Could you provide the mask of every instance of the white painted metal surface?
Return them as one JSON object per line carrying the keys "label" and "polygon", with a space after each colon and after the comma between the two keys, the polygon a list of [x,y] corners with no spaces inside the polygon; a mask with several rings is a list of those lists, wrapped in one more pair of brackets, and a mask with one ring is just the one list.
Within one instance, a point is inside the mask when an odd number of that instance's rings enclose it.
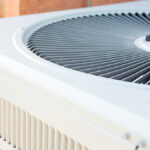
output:
{"label": "white painted metal surface", "polygon": [[[26,121],[30,122],[31,116],[34,117],[32,127],[28,123],[24,126],[25,122],[24,117],[20,118],[23,125],[24,130],[20,130],[22,135],[20,145],[24,150],[26,146],[30,146],[30,141],[24,143],[23,141],[28,137],[33,139],[31,140],[32,144],[39,141],[37,146],[32,145],[31,149],[36,149],[36,146],[40,147],[44,146],[43,150],[47,149],[43,141],[40,137],[41,133],[45,135],[45,125],[53,128],[57,131],[55,142],[60,142],[59,136],[65,141],[63,134],[67,137],[69,148],[66,150],[71,150],[71,140],[76,143],[75,150],[87,149],[98,150],[100,149],[107,150],[113,149],[118,150],[133,150],[144,140],[146,144],[136,149],[142,148],[144,150],[150,150],[150,87],[148,86],[122,82],[98,77],[67,69],[51,63],[51,64],[31,54],[25,47],[23,43],[23,39],[24,31],[28,31],[29,36],[36,22],[40,26],[47,22],[43,21],[43,23],[40,22],[47,19],[52,20],[64,18],[68,16],[96,13],[96,11],[108,13],[127,11],[149,12],[150,2],[146,1],[145,2],[129,3],[99,7],[56,12],[11,18],[3,19],[0,20],[0,89],[0,98],[4,100],[4,102],[14,106],[14,110],[18,109],[23,112],[28,116]],[[0,127],[0,131],[3,133],[3,137],[7,136],[7,132],[12,127],[16,129],[16,133],[12,132],[11,135],[17,134],[18,126],[16,116],[14,125],[7,129],[4,125]],[[35,125],[35,120],[41,120],[41,124],[39,123],[37,132],[33,130]],[[1,113],[2,119],[8,112],[4,111],[2,106]],[[12,139],[12,143],[19,143],[16,135],[16,139]],[[0,144],[0,148],[3,150],[6,144]],[[37,134],[40,136],[35,140],[33,134]],[[27,133],[32,129],[33,135]],[[9,114],[7,120],[9,123]],[[59,147],[54,149],[60,149]]]}

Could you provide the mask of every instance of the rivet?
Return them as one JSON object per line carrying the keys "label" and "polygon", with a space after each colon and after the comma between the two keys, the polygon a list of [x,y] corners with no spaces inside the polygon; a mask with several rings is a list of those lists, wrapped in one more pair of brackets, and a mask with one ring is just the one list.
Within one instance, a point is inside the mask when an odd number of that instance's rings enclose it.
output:
{"label": "rivet", "polygon": [[125,133],[123,137],[126,139],[129,139],[130,138],[130,134],[129,133]]}
{"label": "rivet", "polygon": [[147,143],[143,140],[139,142],[139,147],[144,147],[146,144]]}

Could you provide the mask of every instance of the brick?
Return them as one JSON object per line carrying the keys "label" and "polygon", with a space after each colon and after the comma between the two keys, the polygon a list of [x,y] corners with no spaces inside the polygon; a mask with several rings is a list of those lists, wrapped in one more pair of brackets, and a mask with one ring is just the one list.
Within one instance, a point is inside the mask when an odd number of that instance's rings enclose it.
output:
{"label": "brick", "polygon": [[76,1],[70,0],[20,0],[20,14],[25,14],[36,13],[52,11],[61,10],[77,8],[85,7],[86,5],[86,0],[74,0]]}
{"label": "brick", "polygon": [[132,1],[134,0],[91,0],[91,5],[93,6],[102,5],[109,4],[123,2]]}
{"label": "brick", "polygon": [[124,2],[135,1],[133,0],[109,0],[110,5],[112,3],[117,3]]}
{"label": "brick", "polygon": [[20,0],[5,0],[5,4],[4,7],[5,5],[4,13],[5,17],[17,16],[21,15],[19,14],[20,6]]}
{"label": "brick", "polygon": [[0,17],[2,17],[2,4],[0,0]]}
{"label": "brick", "polygon": [[109,3],[109,0],[91,0],[91,6],[104,5]]}

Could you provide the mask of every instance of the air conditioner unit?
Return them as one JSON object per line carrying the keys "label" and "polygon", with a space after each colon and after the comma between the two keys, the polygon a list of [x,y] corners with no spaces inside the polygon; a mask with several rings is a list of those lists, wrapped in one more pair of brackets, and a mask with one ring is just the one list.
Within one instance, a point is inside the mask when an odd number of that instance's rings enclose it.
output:
{"label": "air conditioner unit", "polygon": [[0,137],[0,150],[150,150],[150,51],[150,1],[140,1],[138,2],[128,3],[81,9],[56,12],[10,18],[0,20]]}

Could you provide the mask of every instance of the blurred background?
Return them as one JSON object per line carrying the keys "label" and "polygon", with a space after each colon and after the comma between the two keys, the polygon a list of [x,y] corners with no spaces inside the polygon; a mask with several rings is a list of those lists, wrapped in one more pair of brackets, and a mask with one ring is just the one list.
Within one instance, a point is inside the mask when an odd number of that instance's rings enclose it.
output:
{"label": "blurred background", "polygon": [[7,17],[23,15],[27,14],[31,14],[36,13],[53,11],[60,10],[70,9],[77,8],[81,8],[85,7],[103,5],[108,4],[125,2],[130,1],[134,1],[132,0],[0,0],[0,17]]}

